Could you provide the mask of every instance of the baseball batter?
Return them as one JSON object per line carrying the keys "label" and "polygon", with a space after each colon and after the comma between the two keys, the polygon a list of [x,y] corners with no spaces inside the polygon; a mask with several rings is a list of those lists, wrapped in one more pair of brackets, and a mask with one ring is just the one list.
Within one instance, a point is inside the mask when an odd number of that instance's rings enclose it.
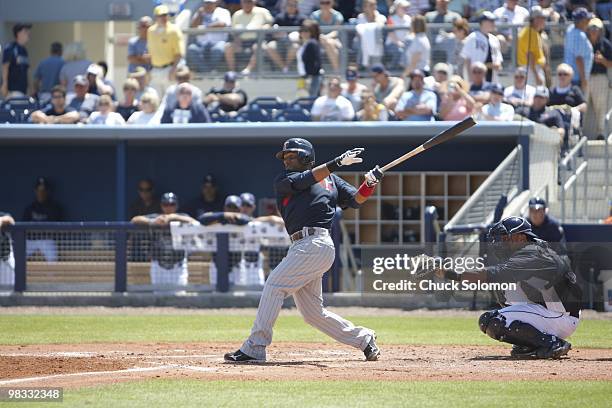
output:
{"label": "baseball batter", "polygon": [[582,291],[576,283],[576,276],[572,270],[567,257],[558,254],[546,242],[539,239],[532,231],[529,222],[524,218],[512,216],[508,217],[493,225],[489,232],[489,238],[499,263],[488,267],[481,271],[458,274],[453,271],[437,271],[438,276],[444,276],[449,279],[488,282],[517,282],[517,289],[505,291],[499,294],[503,308],[486,312],[479,317],[479,328],[486,334],[496,340],[512,344],[511,356],[544,359],[550,358],[555,359],[567,354],[571,348],[571,344],[564,339],[572,335],[579,323]]}
{"label": "baseball batter", "polygon": [[284,163],[285,171],[273,180],[278,207],[292,241],[286,257],[281,262],[270,274],[265,284],[254,324],[249,337],[237,351],[225,354],[224,360],[234,362],[266,361],[266,347],[271,344],[273,327],[286,297],[292,295],[298,309],[306,322],[338,341],[362,350],[368,362],[379,359],[380,351],[376,344],[374,331],[364,327],[359,327],[324,308],[322,294],[322,276],[334,262],[335,250],[330,234],[331,223],[336,206],[358,208],[373,192],[383,175],[378,166],[367,173],[364,182],[358,190],[333,173],[342,167],[362,162],[359,156],[364,149],[355,148],[324,164],[314,167],[315,153],[311,143],[302,138],[293,138],[286,141],[276,157]]}

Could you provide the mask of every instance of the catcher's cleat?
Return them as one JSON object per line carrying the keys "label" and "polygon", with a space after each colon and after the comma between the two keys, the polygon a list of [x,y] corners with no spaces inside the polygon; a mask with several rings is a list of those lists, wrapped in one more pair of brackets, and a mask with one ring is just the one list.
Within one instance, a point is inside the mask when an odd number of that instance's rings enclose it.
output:
{"label": "catcher's cleat", "polygon": [[533,358],[537,348],[525,346],[515,345],[514,344],[510,353],[511,357],[518,358]]}
{"label": "catcher's cleat", "polygon": [[363,351],[366,359],[366,361],[377,361],[379,358],[381,353],[379,348],[376,343],[376,338],[377,337],[373,336],[368,344]]}
{"label": "catcher's cleat", "polygon": [[543,347],[536,349],[534,357],[540,359],[558,359],[565,355],[567,355],[571,348],[571,344],[565,340],[557,338],[549,347]]}
{"label": "catcher's cleat", "polygon": [[234,362],[255,362],[262,361],[264,360],[259,360],[244,353],[240,350],[240,349],[232,353],[227,353],[223,356],[225,361]]}

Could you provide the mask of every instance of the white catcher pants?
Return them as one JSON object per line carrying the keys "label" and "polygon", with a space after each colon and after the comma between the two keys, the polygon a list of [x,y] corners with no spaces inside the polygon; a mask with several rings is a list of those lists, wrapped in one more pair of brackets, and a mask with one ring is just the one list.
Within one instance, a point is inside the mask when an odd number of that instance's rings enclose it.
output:
{"label": "white catcher pants", "polygon": [[260,301],[255,321],[249,337],[241,347],[243,353],[260,360],[266,360],[266,347],[272,342],[273,327],[278,316],[285,298],[292,295],[296,305],[305,322],[309,324],[338,341],[362,350],[367,346],[374,333],[371,329],[356,326],[349,321],[323,308],[322,287],[322,276],[332,265],[335,255],[335,251],[332,239],[326,232],[321,234],[308,236],[292,244],[286,256],[281,262],[271,273],[266,281]]}
{"label": "white catcher pants", "polygon": [[499,313],[503,315],[506,319],[506,325],[508,326],[514,321],[520,321],[531,325],[544,333],[556,336],[560,338],[565,339],[572,335],[578,326],[580,320],[566,313],[552,311],[538,304],[523,303],[525,304],[516,304],[500,309]]}

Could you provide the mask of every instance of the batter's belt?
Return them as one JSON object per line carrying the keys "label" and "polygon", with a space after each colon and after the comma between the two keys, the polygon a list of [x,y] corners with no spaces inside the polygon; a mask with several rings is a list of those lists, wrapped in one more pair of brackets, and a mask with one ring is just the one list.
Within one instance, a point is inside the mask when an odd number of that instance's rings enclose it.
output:
{"label": "batter's belt", "polygon": [[329,235],[329,230],[324,228],[316,227],[304,227],[303,229],[292,234],[290,236],[291,241],[294,242],[298,241],[308,236],[315,235]]}

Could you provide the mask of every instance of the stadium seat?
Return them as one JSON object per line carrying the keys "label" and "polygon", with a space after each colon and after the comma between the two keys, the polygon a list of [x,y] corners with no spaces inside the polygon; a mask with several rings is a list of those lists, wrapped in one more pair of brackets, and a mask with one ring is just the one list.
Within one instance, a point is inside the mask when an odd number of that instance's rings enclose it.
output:
{"label": "stadium seat", "polygon": [[38,104],[35,99],[25,96],[23,97],[16,97],[5,100],[0,108],[2,110],[12,111],[16,119],[16,123],[27,123],[29,119],[30,114],[39,108]]}
{"label": "stadium seat", "polygon": [[10,110],[0,109],[0,124],[11,124],[16,123],[18,122],[18,118],[16,117],[15,112]]}
{"label": "stadium seat", "polygon": [[301,97],[303,98],[298,98],[294,100],[294,101],[290,103],[291,108],[299,108],[306,109],[309,113],[316,98],[317,97]]}
{"label": "stadium seat", "polygon": [[249,103],[249,109],[252,110],[261,109],[265,110],[270,113],[271,113],[275,110],[285,109],[288,104],[279,97],[266,96],[262,97],[258,97]]}
{"label": "stadium seat", "polygon": [[276,113],[274,117],[274,121],[283,122],[289,121],[296,122],[300,121],[307,122],[311,122],[311,117],[310,113],[306,109],[300,108],[287,108]]}
{"label": "stadium seat", "polygon": [[260,109],[249,109],[242,111],[235,117],[234,121],[239,122],[270,122],[272,119],[271,115],[266,110]]}

